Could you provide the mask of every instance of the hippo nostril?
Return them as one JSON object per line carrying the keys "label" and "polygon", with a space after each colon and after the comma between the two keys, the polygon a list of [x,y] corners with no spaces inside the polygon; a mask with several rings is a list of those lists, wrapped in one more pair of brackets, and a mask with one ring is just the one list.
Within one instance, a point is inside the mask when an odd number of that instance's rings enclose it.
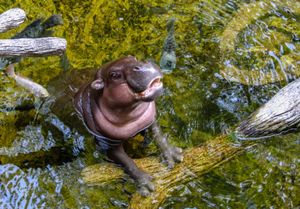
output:
{"label": "hippo nostril", "polygon": [[137,66],[136,67],[135,65],[134,70],[139,71],[141,70],[141,67]]}

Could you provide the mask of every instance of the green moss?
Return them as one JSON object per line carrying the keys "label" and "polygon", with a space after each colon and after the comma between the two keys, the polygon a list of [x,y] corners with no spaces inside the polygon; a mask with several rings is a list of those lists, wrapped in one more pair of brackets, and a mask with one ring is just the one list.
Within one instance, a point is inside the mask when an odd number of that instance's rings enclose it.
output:
{"label": "green moss", "polygon": [[[70,68],[70,72],[63,72],[63,68],[60,64],[62,57],[25,58],[15,67],[18,73],[49,88],[54,95],[58,95],[69,85],[77,87],[93,75],[89,69],[96,68],[107,62],[125,55],[134,55],[140,59],[151,59],[158,62],[161,55],[163,42],[166,36],[165,23],[172,17],[176,17],[175,35],[178,46],[177,51],[177,68],[171,74],[164,77],[165,94],[157,101],[159,119],[162,129],[168,136],[171,142],[184,148],[199,145],[223,133],[267,100],[286,82],[279,63],[268,52],[273,52],[287,69],[291,69],[291,76],[299,77],[299,41],[293,41],[293,35],[299,36],[299,3],[295,1],[272,1],[277,7],[272,6],[271,1],[241,1],[207,0],[203,1],[189,0],[167,1],[153,0],[124,0],[109,1],[97,0],[80,1],[74,0],[55,1],[21,0],[8,0],[0,3],[0,12],[15,7],[20,7],[26,11],[27,21],[18,28],[0,35],[1,38],[8,38],[39,17],[45,18],[55,13],[61,13],[65,24],[55,28],[55,36],[67,38],[68,44],[66,54]],[[200,200],[193,205],[204,209],[211,201],[221,207],[241,208],[246,207],[271,207],[272,203],[280,208],[284,206],[279,194],[284,191],[295,205],[299,205],[297,182],[292,186],[285,177],[292,178],[291,170],[287,167],[276,166],[266,160],[268,153],[291,164],[297,157],[299,153],[294,142],[283,143],[279,140],[269,144],[264,144],[267,148],[243,156],[200,179],[195,179],[195,186],[187,185],[191,192],[187,199],[172,199],[168,204],[173,201],[178,203],[178,208],[186,207],[195,200]],[[77,208],[80,202],[93,208],[115,208],[123,202],[128,204],[130,197],[124,193],[120,182],[107,187],[84,187],[79,190],[76,182],[67,181],[68,175],[63,175],[64,185],[60,193],[55,193],[56,182],[52,179],[40,186],[55,205],[51,207]],[[31,124],[36,115],[36,111],[11,111],[15,106],[25,104],[34,104],[34,98],[27,92],[16,86],[13,81],[1,74],[0,97],[0,141],[2,146],[10,147],[17,136],[17,132],[24,129],[26,125]],[[1,163],[13,163],[21,167],[42,167],[45,171],[48,164],[57,166],[57,170],[61,169],[64,162],[68,166],[70,161],[74,161],[72,150],[75,144],[72,140],[64,141],[62,134],[49,125],[43,127],[43,134],[50,130],[54,135],[57,146],[47,152],[41,151],[15,157],[0,157]],[[69,94],[55,104],[52,110],[69,126],[85,134],[85,151],[81,151],[80,157],[84,158],[84,166],[103,161],[102,157],[96,158],[94,154],[95,146],[93,139],[84,129],[80,121],[75,119],[72,103]],[[142,156],[157,153],[154,144],[150,145],[149,151],[144,152],[141,148],[141,140],[137,140],[130,151],[134,156]],[[220,72],[228,74],[237,71],[234,78],[245,85],[225,81],[220,78]],[[273,86],[262,74],[270,75],[272,68],[281,75]],[[257,79],[264,80],[265,86],[252,87]],[[126,191],[135,192],[134,184],[129,183],[125,185]],[[217,100],[233,106],[233,110],[219,105]],[[37,124],[44,123],[44,117],[38,117]],[[231,181],[246,185],[242,189]],[[264,191],[258,193],[261,184],[265,185]],[[275,191],[279,193],[273,197],[268,195]],[[263,175],[269,175],[266,182]],[[289,185],[293,190],[287,192]],[[293,13],[286,12],[288,7]],[[134,154],[136,148],[141,151]],[[188,192],[184,186],[182,192]],[[297,176],[299,165],[295,170]],[[274,172],[268,174],[270,168]],[[278,189],[278,185],[282,186],[282,190]]]}

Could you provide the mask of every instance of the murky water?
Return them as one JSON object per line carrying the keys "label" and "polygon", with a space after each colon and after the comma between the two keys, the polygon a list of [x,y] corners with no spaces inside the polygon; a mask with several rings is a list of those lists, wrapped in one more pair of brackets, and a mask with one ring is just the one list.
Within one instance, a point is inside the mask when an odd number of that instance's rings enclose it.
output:
{"label": "murky water", "polygon": [[[7,38],[38,17],[47,17],[55,13],[61,13],[65,24],[55,28],[55,36],[65,37],[69,43],[65,57],[25,58],[16,67],[17,72],[45,86],[53,96],[50,100],[42,101],[38,100],[16,85],[2,73],[0,80],[0,208],[127,208],[135,189],[133,183],[125,180],[115,181],[108,185],[96,186],[87,186],[81,176],[82,169],[86,167],[103,161],[102,157],[95,149],[93,138],[87,133],[75,114],[71,104],[72,91],[92,75],[94,69],[109,61],[124,55],[134,55],[141,59],[150,59],[159,62],[166,31],[166,23],[172,16],[176,18],[175,29],[177,64],[176,70],[164,77],[165,93],[158,101],[160,122],[173,144],[186,148],[199,145],[220,135],[229,133],[235,125],[266,101],[286,84],[299,77],[300,53],[300,2],[296,0],[251,1],[247,0],[187,1],[140,1],[118,0],[112,1],[90,0],[84,2],[69,0],[58,1],[9,0],[0,2],[0,12],[15,7],[21,7],[27,12],[28,20],[21,27],[5,34],[1,34],[1,38]],[[201,176],[179,185],[159,207],[164,208],[300,208],[299,156],[300,148],[299,134],[291,134],[285,137],[280,137],[262,141],[242,154]],[[138,154],[143,157],[151,154],[158,155],[151,143],[149,151]]]}

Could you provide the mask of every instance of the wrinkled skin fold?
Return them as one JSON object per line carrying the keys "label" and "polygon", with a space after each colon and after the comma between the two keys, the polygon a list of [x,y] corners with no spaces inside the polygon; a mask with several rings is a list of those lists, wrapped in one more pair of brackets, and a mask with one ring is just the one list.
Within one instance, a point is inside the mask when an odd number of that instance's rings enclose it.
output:
{"label": "wrinkled skin fold", "polygon": [[156,112],[155,99],[163,92],[163,86],[161,82],[162,74],[158,66],[150,62],[144,62],[138,61],[134,56],[128,56],[109,63],[103,66],[96,74],[93,80],[82,86],[76,94],[74,100],[76,110],[83,121],[88,131],[95,136],[96,142],[102,150],[106,153],[107,157],[115,163],[123,167],[125,171],[136,181],[140,193],[145,196],[155,189],[151,181],[152,177],[137,167],[132,159],[126,153],[122,145],[125,140],[128,140],[140,132],[148,128],[152,131],[154,139],[161,151],[164,161],[169,168],[173,168],[175,163],[183,160],[181,149],[170,145],[161,130],[156,120]]}

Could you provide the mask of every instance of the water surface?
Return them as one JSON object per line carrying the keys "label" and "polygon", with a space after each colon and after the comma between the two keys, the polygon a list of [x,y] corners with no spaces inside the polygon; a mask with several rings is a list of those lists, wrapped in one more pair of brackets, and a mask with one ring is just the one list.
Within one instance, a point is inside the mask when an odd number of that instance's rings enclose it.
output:
{"label": "water surface", "polygon": [[[101,154],[96,151],[93,139],[86,131],[74,113],[71,102],[72,91],[92,75],[95,69],[107,62],[125,55],[134,55],[140,59],[150,59],[159,62],[164,39],[167,35],[166,24],[171,17],[176,17],[175,34],[177,45],[177,69],[164,77],[165,93],[158,101],[160,123],[172,143],[185,148],[199,145],[220,135],[230,133],[234,126],[266,101],[286,84],[299,77],[300,54],[300,3],[295,0],[275,0],[253,1],[249,0],[185,1],[150,1],[116,0],[112,1],[92,0],[83,1],[67,0],[60,1],[8,0],[0,3],[0,13],[15,6],[25,10],[28,18],[21,27],[5,34],[1,34],[0,38],[8,38],[35,19],[41,17],[45,18],[55,13],[62,14],[64,25],[55,28],[55,36],[64,37],[69,42],[65,57],[25,58],[16,67],[17,72],[45,86],[56,99],[42,103],[16,85],[3,74],[1,75],[0,100],[0,204],[2,208],[127,208],[135,188],[132,182],[119,181],[103,186],[86,186],[80,175],[82,169],[90,165],[104,161]],[[159,208],[300,208],[299,156],[300,144],[298,133],[286,136],[263,140],[243,154],[204,175],[178,186]],[[130,154],[137,156],[158,155],[155,145],[151,144],[145,152]]]}

